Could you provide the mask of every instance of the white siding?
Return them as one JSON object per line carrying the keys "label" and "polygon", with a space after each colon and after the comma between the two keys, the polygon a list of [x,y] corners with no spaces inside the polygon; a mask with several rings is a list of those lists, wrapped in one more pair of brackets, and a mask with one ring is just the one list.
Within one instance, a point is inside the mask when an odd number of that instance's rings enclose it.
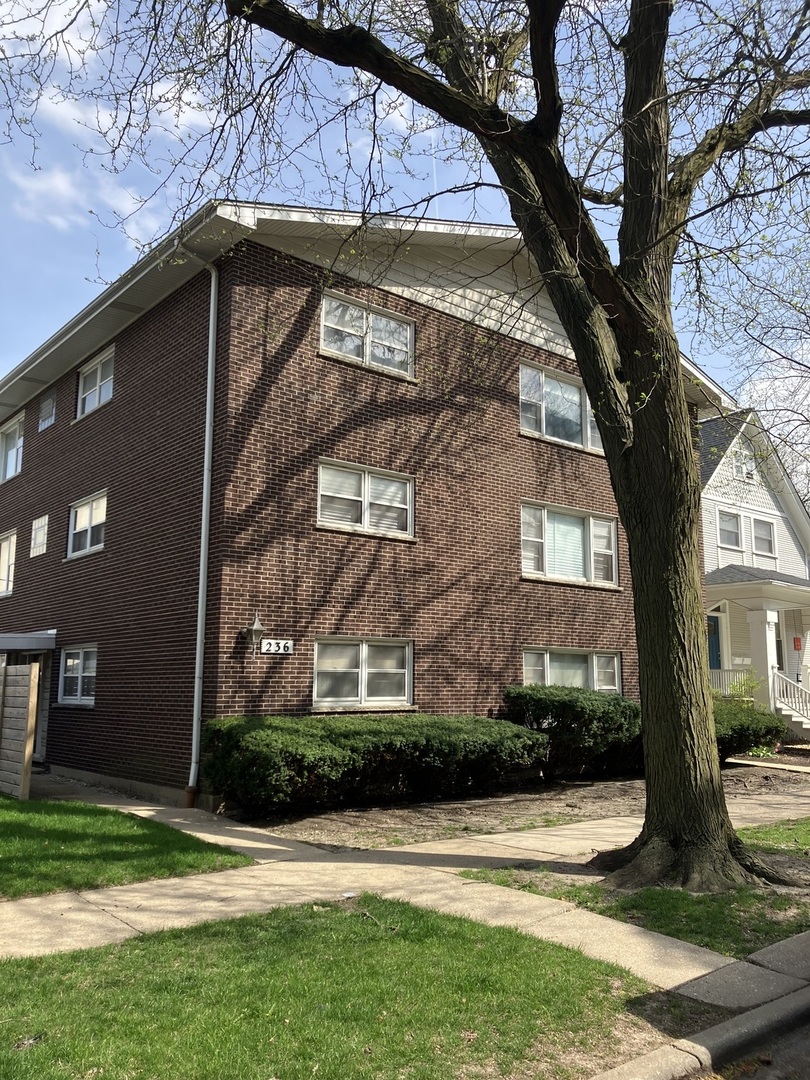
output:
{"label": "white siding", "polygon": [[[755,477],[749,480],[735,479],[732,472],[731,452],[727,454],[704,489],[702,504],[704,548],[704,565],[707,573],[719,567],[734,564],[740,564],[772,570],[802,578],[807,578],[807,565],[806,554],[795,527],[778,494],[772,487],[761,466],[757,470]],[[718,542],[718,514],[720,510],[738,514],[741,520],[743,550],[721,547]],[[752,533],[754,519],[770,522],[773,526],[776,550],[774,557],[753,550]]]}
{"label": "white siding", "polygon": [[[464,237],[460,235],[454,248],[434,246],[428,249],[416,243],[391,244],[388,252],[376,237],[371,251],[362,251],[362,237],[348,243],[344,236],[319,236],[317,240],[295,237],[281,237],[277,233],[267,239],[269,245],[306,261],[325,266],[363,283],[376,286],[429,307],[568,357],[574,356],[570,344],[538,275],[523,254],[516,258],[512,246],[494,240],[487,250],[465,251]],[[260,233],[253,238],[262,241]]]}

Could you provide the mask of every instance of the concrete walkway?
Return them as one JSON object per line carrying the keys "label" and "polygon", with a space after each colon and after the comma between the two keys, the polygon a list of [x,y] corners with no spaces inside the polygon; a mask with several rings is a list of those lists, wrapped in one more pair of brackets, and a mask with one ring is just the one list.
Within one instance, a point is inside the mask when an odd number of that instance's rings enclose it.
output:
{"label": "concrete walkway", "polygon": [[[514,927],[529,935],[575,948],[592,957],[616,963],[652,984],[704,1002],[752,1012],[704,1034],[704,1041],[663,1048],[673,1055],[659,1066],[642,1058],[644,1072],[614,1071],[616,1080],[690,1075],[740,1044],[743,1036],[759,1037],[762,1028],[810,1014],[810,931],[764,949],[741,961],[628,924],[616,922],[567,903],[458,877],[461,869],[500,866],[538,861],[561,873],[582,872],[581,855],[630,842],[640,830],[641,818],[614,818],[532,830],[424,843],[388,849],[332,853],[194,809],[184,810],[139,801],[52,778],[38,778],[37,790],[48,796],[76,798],[151,819],[253,857],[253,866],[217,873],[0,902],[0,956],[26,956],[97,946],[167,928],[185,927],[211,919],[226,919],[297,903],[336,900],[364,891],[489,924]],[[735,826],[810,816],[810,795],[751,796],[730,805]]]}

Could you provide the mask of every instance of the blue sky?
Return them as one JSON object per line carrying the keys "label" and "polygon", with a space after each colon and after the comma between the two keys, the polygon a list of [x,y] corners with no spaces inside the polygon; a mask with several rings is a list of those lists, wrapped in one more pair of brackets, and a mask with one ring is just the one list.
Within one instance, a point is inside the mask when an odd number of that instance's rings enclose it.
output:
{"label": "blue sky", "polygon": [[[7,373],[67,322],[139,258],[137,242],[144,242],[166,228],[171,218],[165,198],[152,200],[129,221],[130,238],[111,224],[112,213],[126,214],[135,207],[139,193],[148,191],[146,177],[133,168],[125,176],[114,176],[85,158],[76,146],[80,113],[75,105],[47,108],[40,117],[40,136],[36,168],[31,167],[30,145],[23,139],[0,146],[0,223],[6,239],[6,256],[0,263],[0,378]],[[725,386],[733,382],[731,370],[723,357],[691,356],[713,378]],[[431,208],[431,216],[453,213],[449,198],[444,198]],[[280,191],[262,193],[265,201],[291,201]],[[690,352],[689,341],[682,340],[683,350]]]}

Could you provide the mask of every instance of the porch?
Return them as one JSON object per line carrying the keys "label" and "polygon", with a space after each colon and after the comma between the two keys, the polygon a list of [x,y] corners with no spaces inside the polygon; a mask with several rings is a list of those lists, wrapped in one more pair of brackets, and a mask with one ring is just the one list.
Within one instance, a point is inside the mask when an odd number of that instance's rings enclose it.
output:
{"label": "porch", "polygon": [[706,576],[707,624],[709,647],[710,682],[713,689],[725,696],[751,697],[786,719],[794,739],[810,741],[810,581],[755,567],[731,565],[712,572]]}

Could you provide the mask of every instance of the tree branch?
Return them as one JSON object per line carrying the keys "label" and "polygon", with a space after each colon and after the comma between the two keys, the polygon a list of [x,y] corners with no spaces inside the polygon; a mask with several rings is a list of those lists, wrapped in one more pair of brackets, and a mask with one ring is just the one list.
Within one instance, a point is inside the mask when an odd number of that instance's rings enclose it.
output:
{"label": "tree branch", "polygon": [[529,15],[529,40],[533,75],[538,106],[537,125],[542,138],[557,139],[562,115],[562,103],[559,92],[556,58],[556,29],[566,0],[527,0]]}
{"label": "tree branch", "polygon": [[766,84],[748,104],[742,107],[737,122],[718,125],[706,133],[693,151],[675,163],[669,185],[669,229],[677,229],[677,222],[684,220],[697,185],[722,156],[745,147],[759,134],[766,130],[784,127],[810,126],[810,110],[772,109],[773,102],[782,94],[810,87],[810,72],[802,72],[792,76]]}
{"label": "tree branch", "polygon": [[494,104],[447,85],[428,72],[394,52],[378,38],[360,26],[351,24],[335,29],[325,29],[319,21],[306,19],[279,0],[226,0],[227,10],[232,17],[239,18],[265,29],[321,58],[340,66],[366,71],[451,123],[478,136],[491,140],[508,139],[515,130],[524,127],[523,123]]}

